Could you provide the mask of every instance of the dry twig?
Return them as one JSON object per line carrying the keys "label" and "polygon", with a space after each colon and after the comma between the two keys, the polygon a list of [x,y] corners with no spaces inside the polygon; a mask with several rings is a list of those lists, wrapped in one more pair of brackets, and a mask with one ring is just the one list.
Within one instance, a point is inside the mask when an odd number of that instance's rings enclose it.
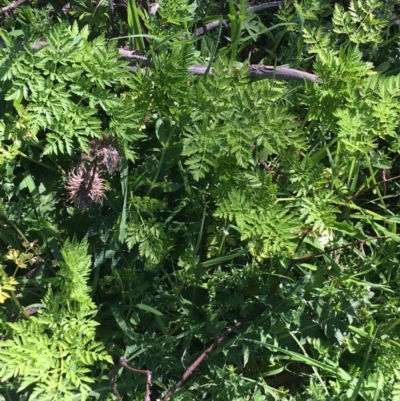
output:
{"label": "dry twig", "polygon": [[3,22],[4,19],[11,14],[19,7],[25,4],[30,2],[30,0],[17,0],[6,6],[1,8],[0,11],[0,22]]}
{"label": "dry twig", "polygon": [[112,390],[114,394],[117,397],[118,401],[122,401],[122,398],[119,393],[116,387],[115,376],[119,369],[122,367],[135,373],[146,375],[146,387],[144,401],[151,401],[150,395],[150,391],[152,384],[152,372],[145,370],[141,370],[133,368],[128,365],[127,360],[123,357],[121,357],[118,362],[110,373],[109,378]]}

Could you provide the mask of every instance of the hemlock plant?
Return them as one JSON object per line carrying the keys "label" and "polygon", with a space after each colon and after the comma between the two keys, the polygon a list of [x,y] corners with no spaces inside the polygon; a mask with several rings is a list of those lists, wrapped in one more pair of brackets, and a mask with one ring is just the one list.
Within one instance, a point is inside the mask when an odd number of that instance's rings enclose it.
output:
{"label": "hemlock plant", "polygon": [[10,13],[15,4],[1,4],[0,81],[0,319],[0,392],[5,400],[167,400],[400,400],[400,363],[398,241],[400,65],[399,12],[396,1],[299,1],[273,2],[266,7],[232,0],[226,2],[165,0],[147,7],[130,0],[126,4],[101,2],[26,4]]}

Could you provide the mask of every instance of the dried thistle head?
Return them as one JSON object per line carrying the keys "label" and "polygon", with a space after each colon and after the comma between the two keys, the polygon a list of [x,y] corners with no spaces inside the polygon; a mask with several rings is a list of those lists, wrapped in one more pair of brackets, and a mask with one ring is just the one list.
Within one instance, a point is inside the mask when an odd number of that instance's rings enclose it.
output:
{"label": "dried thistle head", "polygon": [[66,188],[68,193],[68,197],[79,209],[84,210],[90,207],[93,202],[101,204],[104,197],[106,189],[105,184],[105,180],[100,176],[104,173],[112,174],[120,168],[121,159],[119,152],[115,143],[110,136],[104,136],[103,139],[95,139],[89,142],[89,154],[82,152],[81,159],[82,161],[79,167],[71,172],[66,183]]}
{"label": "dried thistle head", "polygon": [[106,188],[105,187],[105,180],[102,179],[94,167],[87,168],[84,164],[81,164],[77,170],[70,173],[66,185],[69,200],[73,202],[77,208],[84,210],[90,207],[93,202],[101,204],[105,195]]}
{"label": "dried thistle head", "polygon": [[89,142],[90,154],[83,156],[82,154],[82,159],[91,162],[91,163],[96,162],[100,170],[107,171],[111,175],[120,168],[121,158],[118,150],[113,140],[109,138],[104,139],[95,139]]}

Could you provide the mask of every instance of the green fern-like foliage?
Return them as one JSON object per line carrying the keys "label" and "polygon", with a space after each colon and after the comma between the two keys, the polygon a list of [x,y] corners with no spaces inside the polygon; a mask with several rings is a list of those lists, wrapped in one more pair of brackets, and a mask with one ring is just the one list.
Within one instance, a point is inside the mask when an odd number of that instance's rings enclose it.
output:
{"label": "green fern-like foliage", "polygon": [[284,90],[278,83],[272,89],[269,83],[262,82],[250,84],[245,72],[246,68],[238,72],[236,77],[230,79],[226,78],[228,70],[221,65],[216,67],[214,76],[198,85],[192,96],[192,105],[196,104],[196,109],[190,114],[195,127],[185,126],[185,134],[183,155],[187,156],[186,163],[196,180],[205,177],[206,173],[231,157],[239,167],[247,168],[253,161],[258,161],[257,153],[270,154],[275,155],[291,146],[301,149],[304,145],[304,140],[298,130],[298,124],[285,106],[276,102]]}
{"label": "green fern-like foliage", "polygon": [[42,302],[42,308],[37,316],[32,316],[27,320],[21,320],[15,323],[8,323],[8,334],[11,338],[3,341],[0,351],[0,375],[3,382],[15,377],[18,384],[17,388],[20,393],[30,387],[30,400],[69,400],[78,395],[79,399],[86,400],[95,381],[90,374],[92,365],[102,362],[113,362],[101,343],[96,340],[96,327],[98,323],[92,319],[97,308],[90,297],[87,282],[90,271],[91,261],[87,253],[88,244],[86,239],[79,243],[75,240],[65,242],[62,252],[64,261],[60,263],[60,268],[53,285],[49,287],[47,293]]}
{"label": "green fern-like foliage", "polygon": [[[140,121],[126,119],[126,112],[131,103],[129,98],[122,99],[115,93],[123,86],[132,88],[132,76],[125,67],[127,63],[119,59],[119,55],[115,44],[107,44],[104,37],[98,37],[92,41],[88,40],[90,32],[87,26],[80,30],[76,23],[70,27],[60,24],[47,33],[45,47],[26,34],[23,38],[26,44],[22,50],[20,42],[2,30],[1,35],[7,47],[0,49],[1,58],[0,67],[0,79],[5,87],[4,98],[7,107],[15,108],[18,113],[18,119],[9,119],[3,130],[4,140],[22,140],[21,148],[27,142],[43,147],[43,155],[65,153],[72,156],[73,149],[78,146],[88,152],[88,140],[101,137],[103,129],[123,140],[132,140],[139,135]],[[34,49],[39,46],[39,50]]]}
{"label": "green fern-like foliage", "polygon": [[334,24],[333,31],[337,33],[347,35],[350,41],[354,43],[368,43],[372,42],[379,43],[382,39],[382,32],[387,25],[387,20],[378,18],[375,14],[374,10],[381,8],[383,4],[381,1],[373,0],[369,0],[363,1],[359,0],[355,0],[350,2],[348,11],[344,11],[344,7],[339,4],[335,4],[335,7],[332,20]]}
{"label": "green fern-like foliage", "polygon": [[[244,325],[199,365],[173,396],[175,400],[286,400],[397,399],[399,394],[398,381],[399,236],[399,77],[400,68],[397,1],[298,0],[260,12],[246,12],[251,1],[165,0],[153,4],[156,14],[130,0],[112,10],[113,2],[71,2],[66,21],[59,23],[47,10],[31,11],[31,3],[17,12],[18,18],[0,32],[4,41],[0,50],[0,214],[1,286],[0,325],[4,339],[0,344],[0,392],[32,399],[112,399],[118,390],[123,399],[144,400],[145,378],[124,368],[115,373],[115,389],[105,382],[111,360],[105,348],[117,359],[124,355],[132,367],[153,372],[152,400],[160,397],[225,329],[262,308],[264,313]],[[249,63],[290,67],[317,74],[318,81],[252,80],[247,73]],[[141,44],[149,60],[145,65],[130,65],[120,57],[129,44]],[[88,194],[104,203],[90,202],[83,212],[65,201],[65,180],[70,196],[91,188]],[[195,28],[222,19],[231,22],[194,38]],[[24,321],[15,312],[42,300],[40,311]],[[79,187],[77,164],[91,170],[92,178]],[[38,253],[30,256],[21,249],[21,239],[38,243]],[[202,76],[191,74],[196,64],[211,68]]]}

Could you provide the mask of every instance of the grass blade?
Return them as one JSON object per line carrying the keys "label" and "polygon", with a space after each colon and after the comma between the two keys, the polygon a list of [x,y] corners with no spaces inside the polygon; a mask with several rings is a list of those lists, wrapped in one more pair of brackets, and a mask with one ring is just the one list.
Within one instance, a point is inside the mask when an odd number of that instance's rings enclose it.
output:
{"label": "grass blade", "polygon": [[127,18],[128,30],[130,37],[129,42],[131,49],[135,49],[137,50],[144,51],[145,49],[144,41],[142,36],[136,36],[138,35],[142,35],[142,31],[140,23],[139,14],[138,8],[136,7],[135,0],[128,0],[127,9]]}
{"label": "grass blade", "polygon": [[128,162],[124,159],[122,168],[121,181],[122,193],[124,197],[123,210],[122,208],[121,217],[119,231],[119,240],[121,244],[123,243],[126,237],[126,219],[127,215],[126,210],[127,203],[128,187],[128,181],[129,169]]}
{"label": "grass blade", "polygon": [[345,371],[342,368],[334,366],[333,362],[330,364],[319,361],[305,355],[292,351],[267,343],[256,340],[246,339],[246,341],[262,346],[266,347],[273,351],[278,351],[289,356],[293,360],[301,362],[306,364],[310,366],[319,368],[327,373],[328,373],[340,380],[343,380],[349,382],[352,380],[352,377]]}

